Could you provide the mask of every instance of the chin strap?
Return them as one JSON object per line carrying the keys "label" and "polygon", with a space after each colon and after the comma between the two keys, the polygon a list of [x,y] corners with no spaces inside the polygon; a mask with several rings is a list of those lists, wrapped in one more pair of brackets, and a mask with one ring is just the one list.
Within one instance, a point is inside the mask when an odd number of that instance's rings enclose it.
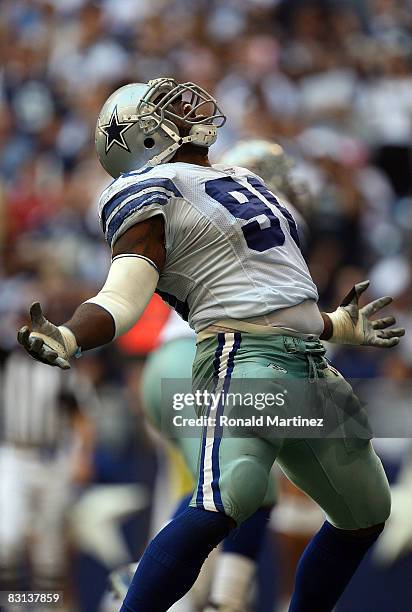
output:
{"label": "chin strap", "polygon": [[199,124],[192,127],[188,136],[182,137],[166,125],[163,124],[159,127],[175,142],[161,153],[155,156],[149,161],[147,165],[154,166],[169,161],[180,147],[185,144],[191,143],[197,146],[209,147],[216,141],[217,135],[217,128],[213,125]]}

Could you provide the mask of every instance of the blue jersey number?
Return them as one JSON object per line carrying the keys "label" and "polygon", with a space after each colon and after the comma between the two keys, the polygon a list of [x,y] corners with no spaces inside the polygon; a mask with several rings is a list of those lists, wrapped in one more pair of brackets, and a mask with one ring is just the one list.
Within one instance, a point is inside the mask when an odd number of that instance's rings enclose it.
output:
{"label": "blue jersey number", "polygon": [[[285,241],[285,235],[281,227],[279,219],[273,212],[270,207],[248,188],[230,177],[209,180],[205,184],[206,193],[223,206],[236,218],[250,221],[241,227],[246,241],[250,249],[260,252],[283,245]],[[268,201],[280,210],[288,222],[291,235],[299,247],[299,241],[297,229],[294,219],[287,209],[281,206],[273,194],[257,179],[249,176],[248,183]]]}

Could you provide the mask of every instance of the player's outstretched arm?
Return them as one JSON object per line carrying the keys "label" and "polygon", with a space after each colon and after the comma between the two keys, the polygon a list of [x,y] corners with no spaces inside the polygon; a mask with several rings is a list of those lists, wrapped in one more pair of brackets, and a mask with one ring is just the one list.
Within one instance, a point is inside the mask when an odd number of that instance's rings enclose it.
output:
{"label": "player's outstretched arm", "polygon": [[165,260],[164,233],[164,223],[162,217],[158,216],[137,224],[129,229],[118,239],[113,248],[113,258],[106,282],[102,289],[97,295],[78,307],[70,320],[63,325],[58,327],[46,319],[39,303],[33,304],[30,310],[31,326],[23,326],[18,333],[18,341],[32,357],[46,364],[66,369],[70,368],[69,359],[77,353],[104,345],[129,330],[141,316],[155,290],[159,275]]}
{"label": "player's outstretched arm", "polygon": [[324,321],[324,330],[321,339],[340,344],[377,346],[383,348],[393,347],[399,343],[400,339],[405,333],[405,329],[392,327],[397,322],[393,316],[371,320],[370,317],[392,302],[393,298],[388,296],[379,298],[360,308],[359,299],[362,293],[368,288],[370,281],[366,280],[355,285],[345,297],[337,310],[332,313],[321,313]]}

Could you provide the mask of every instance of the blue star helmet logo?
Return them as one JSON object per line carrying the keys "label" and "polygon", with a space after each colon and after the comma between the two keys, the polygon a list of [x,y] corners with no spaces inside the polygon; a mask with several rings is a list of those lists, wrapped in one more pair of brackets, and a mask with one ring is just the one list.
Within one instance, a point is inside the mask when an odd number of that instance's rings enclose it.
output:
{"label": "blue star helmet logo", "polygon": [[131,152],[125,140],[124,135],[127,130],[135,123],[131,122],[119,122],[117,112],[117,105],[113,111],[110,120],[108,124],[99,126],[101,130],[106,136],[106,147],[105,151],[106,155],[112,146],[112,145],[116,144],[129,152]]}

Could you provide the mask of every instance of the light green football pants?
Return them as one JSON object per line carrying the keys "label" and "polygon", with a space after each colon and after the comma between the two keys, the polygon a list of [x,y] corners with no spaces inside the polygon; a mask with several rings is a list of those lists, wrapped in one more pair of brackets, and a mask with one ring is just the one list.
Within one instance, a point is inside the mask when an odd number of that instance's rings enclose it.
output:
{"label": "light green football pants", "polygon": [[[219,425],[219,419],[205,425],[199,456],[196,487],[191,506],[227,513],[238,525],[261,506],[267,491],[269,475],[273,463],[277,461],[289,479],[320,505],[333,525],[341,529],[354,530],[385,522],[390,512],[390,490],[382,465],[371,444],[366,415],[351,387],[329,364],[325,358],[323,345],[318,341],[309,342],[296,337],[279,335],[261,336],[237,332],[219,334],[198,344],[193,370],[193,386],[199,391],[254,393],[258,390],[275,397],[281,395],[287,400],[260,412],[281,418],[299,413],[312,402],[311,411],[317,425],[319,417],[334,424],[325,437],[313,432],[283,438],[278,426],[257,428],[253,423],[235,430]],[[207,417],[212,413],[209,402],[198,410],[198,414]],[[215,416],[223,416],[228,409],[222,401],[215,412]],[[246,415],[238,408],[229,410],[231,415]],[[249,417],[254,409],[247,408]]]}
{"label": "light green football pants", "polygon": [[[142,380],[142,392],[144,409],[150,420],[157,430],[163,433],[167,432],[172,409],[169,396],[162,391],[162,381],[172,380],[177,382],[180,378],[186,382],[185,389],[192,376],[192,367],[196,352],[196,345],[194,339],[186,337],[172,340],[162,345],[149,356],[145,365]],[[171,441],[182,453],[185,463],[195,482],[201,441],[201,430],[192,432],[188,431],[174,437]],[[267,479],[266,492],[262,503],[257,506],[271,507],[275,505],[277,498],[277,489],[274,477]],[[181,413],[182,417],[192,418],[196,416],[193,407],[186,406]]]}

